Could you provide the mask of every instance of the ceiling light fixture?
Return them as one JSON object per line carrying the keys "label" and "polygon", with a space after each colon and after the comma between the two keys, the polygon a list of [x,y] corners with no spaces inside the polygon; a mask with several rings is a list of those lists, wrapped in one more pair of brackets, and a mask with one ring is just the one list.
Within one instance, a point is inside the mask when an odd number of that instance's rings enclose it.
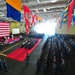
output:
{"label": "ceiling light fixture", "polygon": [[36,11],[37,12],[39,12],[37,8]]}
{"label": "ceiling light fixture", "polygon": [[44,9],[43,8],[44,12],[48,11],[45,9]]}
{"label": "ceiling light fixture", "polygon": [[46,8],[49,9],[51,8]]}
{"label": "ceiling light fixture", "polygon": [[38,3],[40,3],[40,0],[37,0]]}
{"label": "ceiling light fixture", "polygon": [[51,0],[52,3],[58,1],[56,0]]}

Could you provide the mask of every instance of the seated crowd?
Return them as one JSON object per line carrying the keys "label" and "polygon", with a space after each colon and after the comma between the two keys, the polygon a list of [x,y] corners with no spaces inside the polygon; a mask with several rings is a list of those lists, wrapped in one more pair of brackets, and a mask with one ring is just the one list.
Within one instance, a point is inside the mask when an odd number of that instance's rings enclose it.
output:
{"label": "seated crowd", "polygon": [[39,40],[32,38],[27,39],[26,42],[25,40],[21,46],[22,49],[23,47],[29,49],[31,49],[38,41]]}
{"label": "seated crowd", "polygon": [[24,39],[23,36],[19,35],[20,36],[14,36],[13,35],[9,36],[0,38],[0,50],[3,50],[3,47],[8,44],[11,44],[20,40]]}
{"label": "seated crowd", "polygon": [[8,71],[8,67],[5,59],[1,60],[3,59],[0,59],[0,70],[2,70],[6,72]]}
{"label": "seated crowd", "polygon": [[[69,39],[71,37],[67,36],[69,37],[62,35],[60,36],[56,36],[48,37],[46,41],[45,42],[42,47],[42,51],[39,57],[38,58],[36,63],[36,67],[37,71],[36,70],[37,74],[41,69],[43,69],[44,75],[65,75],[67,66],[66,61],[69,57],[69,54],[71,50],[70,49],[70,48],[65,40],[65,37]],[[38,42],[38,40],[33,38],[28,38],[30,39],[25,40],[21,46],[19,47],[23,48],[30,49]],[[1,70],[8,71],[7,65],[5,60],[2,60],[0,59],[0,68]],[[75,47],[74,40],[73,42],[74,38],[73,40],[69,40],[69,43],[73,46],[74,45]],[[3,61],[5,62],[3,63],[2,61]]]}
{"label": "seated crowd", "polygon": [[42,50],[41,54],[36,63],[37,71],[37,72],[40,71],[41,67],[41,65],[43,65],[44,75],[48,75],[46,74],[50,75],[48,74],[53,75],[58,75],[59,74],[64,75],[66,71],[66,65],[67,67],[65,59],[66,60],[69,56],[68,57],[70,50],[70,48],[67,44],[64,39],[64,36],[63,38],[57,37],[52,36],[52,37],[49,38],[48,36],[48,38],[44,44],[42,48]]}

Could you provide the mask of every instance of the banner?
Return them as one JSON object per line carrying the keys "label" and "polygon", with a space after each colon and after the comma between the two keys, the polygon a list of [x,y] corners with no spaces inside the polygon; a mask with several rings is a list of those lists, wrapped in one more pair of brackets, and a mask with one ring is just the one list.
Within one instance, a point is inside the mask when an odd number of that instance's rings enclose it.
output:
{"label": "banner", "polygon": [[38,15],[36,15],[36,20],[38,24]]}
{"label": "banner", "polygon": [[60,24],[59,28],[61,29],[63,22],[64,12],[62,12],[60,16]]}
{"label": "banner", "polygon": [[32,27],[32,15],[33,17],[31,10],[29,13],[29,27]]}
{"label": "banner", "polygon": [[10,17],[15,20],[20,21],[21,19],[21,1],[19,0],[6,0],[7,13],[7,17]]}
{"label": "banner", "polygon": [[10,35],[9,24],[8,22],[3,22],[5,23],[1,22],[0,23],[0,37],[9,36]]}
{"label": "banner", "polygon": [[38,21],[41,22],[42,21],[42,17],[38,16]]}
{"label": "banner", "polygon": [[24,5],[23,4],[24,10],[24,15],[25,21],[26,27],[25,25],[26,29],[26,34],[29,34],[29,13],[30,11],[28,7]]}
{"label": "banner", "polygon": [[75,26],[75,15],[73,15],[73,20]]}
{"label": "banner", "polygon": [[63,22],[64,23],[68,22],[67,21],[68,9],[68,7],[66,7],[64,11]]}
{"label": "banner", "polygon": [[32,27],[34,24],[34,13],[32,11]]}
{"label": "banner", "polygon": [[67,12],[68,11],[68,7],[66,7],[64,11]]}
{"label": "banner", "polygon": [[38,23],[38,17],[35,13],[35,18],[36,16],[35,20],[36,18],[36,23]]}
{"label": "banner", "polygon": [[34,25],[36,25],[38,18],[37,20],[37,16],[38,15],[34,14]]}
{"label": "banner", "polygon": [[74,6],[74,0],[72,0],[68,7],[68,30],[69,30],[71,22],[72,17],[72,13]]}

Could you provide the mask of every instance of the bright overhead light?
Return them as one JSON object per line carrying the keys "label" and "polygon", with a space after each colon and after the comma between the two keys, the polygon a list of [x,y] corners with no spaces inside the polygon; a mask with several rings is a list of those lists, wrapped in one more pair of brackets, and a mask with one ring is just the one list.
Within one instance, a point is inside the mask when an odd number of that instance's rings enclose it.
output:
{"label": "bright overhead light", "polygon": [[38,3],[40,3],[40,0],[37,0]]}
{"label": "bright overhead light", "polygon": [[46,8],[49,9],[51,8]]}
{"label": "bright overhead light", "polygon": [[51,0],[52,3],[58,1],[56,0]]}
{"label": "bright overhead light", "polygon": [[37,8],[36,11],[37,12],[39,12]]}
{"label": "bright overhead light", "polygon": [[44,12],[48,11],[45,9],[44,9],[43,8]]}

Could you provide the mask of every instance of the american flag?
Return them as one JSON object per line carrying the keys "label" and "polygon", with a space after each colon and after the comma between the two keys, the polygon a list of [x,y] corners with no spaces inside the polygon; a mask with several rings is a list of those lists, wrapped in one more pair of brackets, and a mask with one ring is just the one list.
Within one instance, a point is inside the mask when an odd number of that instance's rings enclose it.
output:
{"label": "american flag", "polygon": [[0,37],[9,36],[10,32],[9,27],[9,23],[6,22],[2,23],[4,22],[0,22]]}

